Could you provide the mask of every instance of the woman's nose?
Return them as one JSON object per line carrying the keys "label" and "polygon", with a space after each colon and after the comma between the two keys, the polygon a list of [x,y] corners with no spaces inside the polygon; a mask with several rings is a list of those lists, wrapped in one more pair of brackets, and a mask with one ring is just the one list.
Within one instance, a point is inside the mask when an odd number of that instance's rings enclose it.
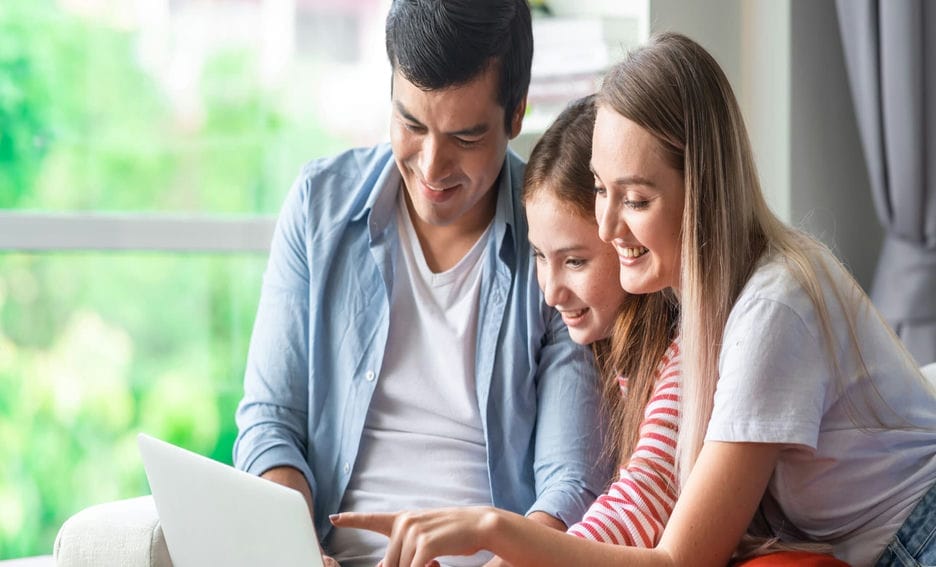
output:
{"label": "woman's nose", "polygon": [[599,238],[606,243],[610,243],[615,239],[624,236],[628,231],[626,223],[620,217],[619,208],[605,198],[602,202],[596,201],[596,219],[598,223],[599,234]]}

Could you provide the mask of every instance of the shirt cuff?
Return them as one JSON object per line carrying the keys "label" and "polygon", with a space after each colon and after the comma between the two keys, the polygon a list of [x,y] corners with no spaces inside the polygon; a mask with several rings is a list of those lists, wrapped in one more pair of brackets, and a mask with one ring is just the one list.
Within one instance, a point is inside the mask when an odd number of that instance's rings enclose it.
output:
{"label": "shirt cuff", "polygon": [[282,466],[287,466],[297,469],[304,475],[309,486],[314,501],[317,491],[317,487],[308,464],[294,447],[284,444],[277,444],[267,448],[252,457],[246,466],[245,472],[259,476],[270,469]]}
{"label": "shirt cuff", "polygon": [[[554,489],[540,495],[527,512],[527,516],[534,512],[543,512],[561,521],[568,527],[578,523],[582,518],[588,507],[597,495],[593,495],[583,490],[581,495],[574,495],[565,490],[559,489]],[[584,498],[587,494],[591,499]]]}

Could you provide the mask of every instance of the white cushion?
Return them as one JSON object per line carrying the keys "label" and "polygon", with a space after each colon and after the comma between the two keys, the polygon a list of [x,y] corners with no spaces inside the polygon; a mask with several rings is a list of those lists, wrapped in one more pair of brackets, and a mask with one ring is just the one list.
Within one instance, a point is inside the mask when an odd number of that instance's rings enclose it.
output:
{"label": "white cushion", "polygon": [[151,496],[117,501],[93,506],[80,511],[66,521],[59,531],[54,544],[54,556],[59,567],[87,566],[118,567],[172,567],[171,562],[154,503]]}

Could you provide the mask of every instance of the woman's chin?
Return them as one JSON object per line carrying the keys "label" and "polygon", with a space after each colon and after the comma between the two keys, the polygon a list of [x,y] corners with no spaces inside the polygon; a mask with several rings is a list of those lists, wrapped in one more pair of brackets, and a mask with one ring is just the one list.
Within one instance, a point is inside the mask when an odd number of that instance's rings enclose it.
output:
{"label": "woman's chin", "polygon": [[592,329],[573,329],[569,328],[569,334],[572,341],[580,345],[589,345],[597,341],[607,337],[607,333],[602,333]]}
{"label": "woman's chin", "polygon": [[667,287],[663,282],[649,281],[642,279],[631,278],[629,273],[626,278],[623,273],[620,282],[621,288],[626,292],[632,295],[642,295],[654,293]]}

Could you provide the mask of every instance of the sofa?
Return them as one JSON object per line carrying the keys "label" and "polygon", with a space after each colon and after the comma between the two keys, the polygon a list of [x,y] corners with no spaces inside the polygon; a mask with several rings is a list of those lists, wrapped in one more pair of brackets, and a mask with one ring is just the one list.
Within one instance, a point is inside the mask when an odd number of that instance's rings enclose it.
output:
{"label": "sofa", "polygon": [[53,554],[59,567],[97,566],[106,567],[172,567],[171,561],[153,500],[151,495],[96,505],[80,511],[66,521],[58,532],[54,545]]}

